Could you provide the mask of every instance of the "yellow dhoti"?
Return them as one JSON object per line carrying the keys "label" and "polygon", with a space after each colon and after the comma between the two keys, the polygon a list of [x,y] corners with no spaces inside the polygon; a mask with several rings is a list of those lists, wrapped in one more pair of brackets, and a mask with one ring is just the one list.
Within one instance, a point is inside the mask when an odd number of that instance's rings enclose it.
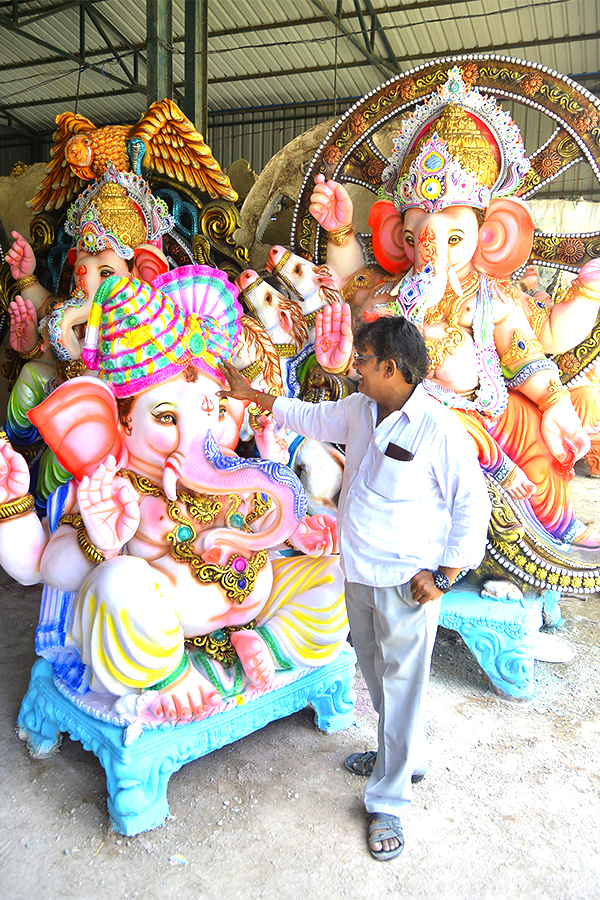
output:
{"label": "yellow dhoti", "polygon": [[[173,673],[181,663],[184,652],[184,633],[171,600],[163,594],[152,566],[141,558],[121,556],[102,563],[87,579],[75,600],[69,637],[79,649],[82,660],[92,670],[91,689],[99,693],[110,693],[118,696],[152,687]],[[312,558],[301,556],[273,560],[273,590],[256,621],[261,633],[266,631],[269,645],[274,642],[279,655],[294,665],[314,667],[324,665],[335,658],[348,631],[343,588],[344,581],[337,557]],[[202,585],[198,585],[198,602],[202,603]]]}

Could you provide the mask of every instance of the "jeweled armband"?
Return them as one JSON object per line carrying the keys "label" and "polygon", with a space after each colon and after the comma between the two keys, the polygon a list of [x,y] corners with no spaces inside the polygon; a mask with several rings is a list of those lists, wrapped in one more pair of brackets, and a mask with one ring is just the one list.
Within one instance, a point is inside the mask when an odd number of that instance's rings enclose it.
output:
{"label": "jeweled armband", "polygon": [[508,348],[500,359],[500,364],[503,370],[514,371],[518,364],[530,359],[535,356],[544,357],[545,355],[543,348],[539,341],[534,337],[526,334],[516,329],[513,334]]}
{"label": "jeweled armband", "polygon": [[543,359],[534,361],[523,366],[514,377],[507,379],[506,386],[510,389],[517,389],[526,381],[540,371],[549,370],[553,371],[559,378],[560,372],[556,363],[549,359]]}

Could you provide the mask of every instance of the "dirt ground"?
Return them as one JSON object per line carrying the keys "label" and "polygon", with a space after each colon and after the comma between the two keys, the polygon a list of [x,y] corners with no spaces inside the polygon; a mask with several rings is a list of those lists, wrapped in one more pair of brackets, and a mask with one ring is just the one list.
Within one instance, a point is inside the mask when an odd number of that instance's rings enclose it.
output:
{"label": "dirt ground", "polygon": [[[13,731],[34,658],[33,646],[40,588],[21,588],[0,572],[4,633],[0,652],[2,784],[0,814],[0,895],[10,900],[68,898],[102,900],[187,900],[314,900],[378,900],[391,894],[406,900],[490,900],[520,897],[536,900],[593,900],[600,897],[600,856],[598,848],[600,817],[600,597],[562,600],[562,636],[578,651],[573,661],[561,664],[535,662],[535,697],[529,702],[510,703],[497,698],[468,650],[454,632],[440,631],[434,652],[428,710],[431,767],[424,782],[414,788],[412,805],[403,818],[406,846],[400,858],[384,864],[371,859],[366,846],[366,822],[362,802],[363,780],[346,772],[342,764],[347,753],[375,746],[376,722],[360,674],[357,680],[356,724],[346,731],[326,736],[315,729],[311,710],[307,709],[184,767],[171,778],[169,789],[171,817],[164,827],[128,839],[109,828],[104,773],[96,758],[66,737],[58,756],[35,762]],[[575,479],[580,516],[591,522],[600,500],[600,483],[580,475]]]}

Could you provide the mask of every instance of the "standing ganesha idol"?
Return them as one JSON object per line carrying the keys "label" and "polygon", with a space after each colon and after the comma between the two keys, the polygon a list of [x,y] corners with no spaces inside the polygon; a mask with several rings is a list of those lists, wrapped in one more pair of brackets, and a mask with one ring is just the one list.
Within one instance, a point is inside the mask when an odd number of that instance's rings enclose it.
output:
{"label": "standing ganesha idol", "polygon": [[[28,474],[24,460],[4,442],[0,483],[0,563],[20,583],[46,582],[36,650],[51,661],[63,684],[92,708],[102,694],[108,709],[130,717],[184,719],[203,717],[224,703],[263,691],[310,668],[326,664],[336,656],[347,634],[342,575],[335,555],[335,521],[328,516],[305,517],[305,499],[299,482],[287,467],[260,459],[244,460],[231,453],[231,420],[219,392],[224,385],[219,362],[231,359],[241,323],[236,289],[221,271],[193,265],[158,277],[152,287],[128,276],[105,279],[94,299],[82,357],[100,378],[85,376],[60,385],[29,417],[74,480],[54,493],[49,506],[49,536],[33,512],[27,496]],[[288,557],[268,552],[285,542],[308,555]]]}
{"label": "standing ganesha idol", "polygon": [[[468,86],[457,66],[449,71],[446,82],[402,121],[369,221],[373,231],[373,250],[378,261],[390,275],[378,286],[355,293],[364,315],[402,314],[423,329],[431,361],[428,392],[456,411],[477,445],[481,466],[496,477],[516,500],[528,500],[540,524],[557,540],[593,548],[600,546],[600,532],[585,526],[575,518],[570,487],[574,462],[589,450],[589,436],[600,424],[597,396],[590,386],[570,392],[561,385],[559,369],[545,354],[563,350],[582,339],[593,326],[600,301],[600,267],[595,260],[583,267],[565,302],[550,311],[518,290],[509,277],[529,258],[535,225],[527,205],[514,196],[530,167],[518,127],[493,99]],[[365,257],[352,229],[352,204],[344,186],[317,176],[310,212],[328,233],[327,263],[343,277],[343,290],[355,280]]]}

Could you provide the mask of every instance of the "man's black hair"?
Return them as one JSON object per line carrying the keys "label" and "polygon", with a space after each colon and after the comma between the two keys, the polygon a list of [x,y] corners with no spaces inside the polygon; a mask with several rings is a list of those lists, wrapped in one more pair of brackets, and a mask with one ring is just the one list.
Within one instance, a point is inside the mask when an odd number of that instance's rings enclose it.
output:
{"label": "man's black hair", "polygon": [[390,358],[394,361],[408,384],[418,384],[428,375],[429,361],[424,339],[416,326],[403,317],[381,316],[369,323],[359,318],[354,330],[354,346],[359,352],[364,351],[370,346],[380,362]]}

